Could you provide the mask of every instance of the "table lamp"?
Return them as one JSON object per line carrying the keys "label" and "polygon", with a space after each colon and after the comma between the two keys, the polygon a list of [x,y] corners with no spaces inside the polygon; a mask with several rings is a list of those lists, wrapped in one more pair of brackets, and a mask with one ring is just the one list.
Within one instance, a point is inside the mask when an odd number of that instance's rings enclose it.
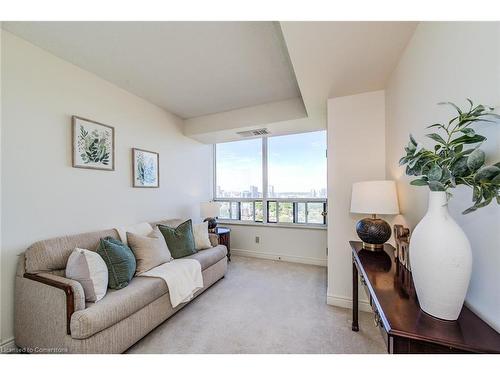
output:
{"label": "table lamp", "polygon": [[204,221],[208,221],[208,229],[213,232],[217,226],[217,218],[220,213],[220,203],[212,201],[210,202],[200,202],[200,213],[202,218],[204,218]]}
{"label": "table lamp", "polygon": [[357,222],[356,226],[356,230],[359,237],[363,242],[363,248],[369,250],[376,251],[383,250],[384,244],[391,236],[391,228],[387,222],[375,216],[378,214],[392,215],[399,214],[399,209],[397,196],[396,185],[394,181],[366,181],[354,183],[352,187],[351,207],[350,209],[351,213],[358,213],[371,214],[372,218],[364,218]]}

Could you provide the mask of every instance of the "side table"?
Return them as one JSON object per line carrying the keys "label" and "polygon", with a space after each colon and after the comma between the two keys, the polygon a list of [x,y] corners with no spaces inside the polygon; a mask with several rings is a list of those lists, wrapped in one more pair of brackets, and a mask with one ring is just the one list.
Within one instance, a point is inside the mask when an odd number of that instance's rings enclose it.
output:
{"label": "side table", "polygon": [[231,261],[230,244],[230,229],[225,227],[216,227],[215,230],[215,234],[217,234],[219,240],[219,244],[224,245],[227,247],[227,255],[228,261]]}

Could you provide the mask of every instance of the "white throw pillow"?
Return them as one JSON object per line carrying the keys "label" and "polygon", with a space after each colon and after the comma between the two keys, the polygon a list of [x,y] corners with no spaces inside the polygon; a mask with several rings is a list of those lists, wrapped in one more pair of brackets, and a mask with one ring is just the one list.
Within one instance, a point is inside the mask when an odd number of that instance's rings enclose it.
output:
{"label": "white throw pillow", "polygon": [[123,227],[116,228],[119,234],[120,238],[121,241],[126,245],[128,245],[127,238],[126,232],[127,234],[127,232],[144,236],[146,236],[152,232],[153,230],[152,226],[148,223],[146,222],[142,222],[144,223],[140,223]]}
{"label": "white throw pillow", "polygon": [[82,285],[85,295],[85,300],[91,302],[96,302],[103,298],[107,292],[108,280],[108,270],[106,264],[102,258],[98,253],[84,249],[76,248],[70,255],[66,267],[66,277],[77,281]]}
{"label": "white throw pillow", "polygon": [[208,226],[208,222],[204,222],[199,224],[194,224],[192,225],[195,244],[195,249],[197,250],[201,250],[209,248],[213,247],[212,246],[209,237]]}

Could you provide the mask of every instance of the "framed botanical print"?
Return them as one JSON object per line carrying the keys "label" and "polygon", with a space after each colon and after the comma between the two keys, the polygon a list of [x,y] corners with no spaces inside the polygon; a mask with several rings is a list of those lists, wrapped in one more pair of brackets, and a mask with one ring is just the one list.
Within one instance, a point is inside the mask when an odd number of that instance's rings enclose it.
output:
{"label": "framed botanical print", "polygon": [[73,167],[78,168],[96,169],[103,170],[114,171],[115,167],[115,139],[114,128],[110,126],[76,116],[72,116],[72,161]]}
{"label": "framed botanical print", "polygon": [[132,150],[133,183],[133,187],[144,188],[159,188],[159,154],[155,152],[134,148]]}

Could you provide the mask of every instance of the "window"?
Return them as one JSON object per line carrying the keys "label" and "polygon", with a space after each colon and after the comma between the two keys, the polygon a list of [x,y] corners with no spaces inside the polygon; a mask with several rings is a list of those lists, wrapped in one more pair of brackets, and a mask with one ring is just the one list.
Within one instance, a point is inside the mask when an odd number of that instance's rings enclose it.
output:
{"label": "window", "polygon": [[226,219],[230,219],[231,217],[230,211],[231,209],[231,203],[229,202],[221,202],[221,206],[220,211],[219,218]]}
{"label": "window", "polygon": [[306,223],[306,203],[304,202],[300,202],[298,203],[297,204],[297,222],[300,223]]}
{"label": "window", "polygon": [[215,158],[215,172],[214,199],[221,202],[220,219],[254,222],[325,226],[326,219],[326,130],[292,135],[269,137],[217,144],[214,146]]}
{"label": "window", "polygon": [[248,140],[217,144],[215,153],[216,157],[216,187],[215,198],[262,198],[262,143],[261,139]]}
{"label": "window", "polygon": [[240,220],[249,221],[254,221],[253,202],[241,202],[240,204],[241,212],[240,216]]}
{"label": "window", "polygon": [[230,218],[235,220],[239,220],[240,218],[240,202],[231,202],[231,211]]}
{"label": "window", "polygon": [[325,132],[313,132],[290,135],[273,137],[268,138],[268,193],[270,198],[326,198],[326,137]]}
{"label": "window", "polygon": [[276,223],[277,221],[277,202],[275,201],[268,201],[268,222],[272,223]]}
{"label": "window", "polygon": [[323,223],[324,219],[323,218],[323,213],[325,210],[324,203],[316,202],[308,202],[307,205],[307,223],[318,224],[319,224]]}
{"label": "window", "polygon": [[254,207],[255,213],[255,221],[258,222],[263,222],[263,202],[261,201],[256,201],[254,202],[255,208]]}

